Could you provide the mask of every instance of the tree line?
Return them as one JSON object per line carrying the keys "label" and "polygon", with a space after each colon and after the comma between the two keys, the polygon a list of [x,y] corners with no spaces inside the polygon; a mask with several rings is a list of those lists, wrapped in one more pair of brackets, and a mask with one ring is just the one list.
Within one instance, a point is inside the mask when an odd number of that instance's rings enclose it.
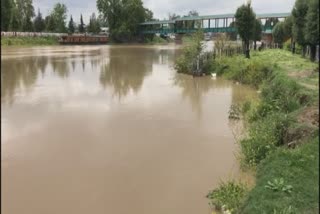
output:
{"label": "tree line", "polygon": [[138,38],[139,34],[139,24],[143,22],[148,21],[153,19],[153,12],[143,6],[143,2],[140,0],[97,0],[97,7],[98,11],[102,14],[103,18],[107,21],[109,28],[110,35],[113,40],[118,42],[134,40]]}
{"label": "tree line", "polygon": [[106,26],[107,24],[100,15],[97,18],[94,12],[91,16],[88,25],[85,25],[82,14],[80,17],[80,23],[78,26],[74,21],[72,15],[71,15],[67,26],[67,14],[68,10],[65,4],[59,3],[55,4],[49,15],[43,18],[42,14],[39,8],[36,15],[34,9],[32,0],[1,0],[1,31],[8,31],[31,32],[42,32],[65,33],[73,33],[77,32],[82,33],[88,32],[93,33],[99,33],[102,26]]}
{"label": "tree line", "polygon": [[293,54],[295,51],[296,43],[302,47],[302,53],[305,57],[307,47],[310,46],[310,58],[313,62],[315,60],[316,52],[316,46],[319,45],[319,0],[296,0],[295,4],[293,8],[290,16],[285,21],[277,23],[277,24],[274,28],[273,33],[274,41],[282,47],[284,42],[289,39],[291,40],[291,47]]}

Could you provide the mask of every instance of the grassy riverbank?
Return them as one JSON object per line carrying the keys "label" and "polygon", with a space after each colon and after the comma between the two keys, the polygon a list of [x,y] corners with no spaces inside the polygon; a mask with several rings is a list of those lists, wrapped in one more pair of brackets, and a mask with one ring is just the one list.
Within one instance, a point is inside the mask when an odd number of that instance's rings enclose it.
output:
{"label": "grassy riverbank", "polygon": [[50,45],[58,45],[58,38],[54,37],[1,37],[1,46],[29,46]]}
{"label": "grassy riverbank", "polygon": [[[220,206],[224,205],[225,209],[230,210],[234,213],[313,213],[317,210],[319,197],[319,168],[318,164],[319,156],[318,147],[319,114],[318,107],[319,101],[318,82],[319,78],[318,65],[284,50],[267,50],[259,52],[253,52],[250,61],[242,56],[236,56],[214,60],[213,72],[232,80],[251,85],[261,92],[259,102],[248,101],[238,107],[238,113],[242,115],[248,135],[239,142],[241,149],[240,160],[242,167],[256,170],[256,186],[245,194],[242,186],[235,183],[232,191],[223,191],[227,188],[222,186],[209,194],[208,197],[214,202],[218,201]],[[237,194],[237,190],[241,190],[241,194]]]}

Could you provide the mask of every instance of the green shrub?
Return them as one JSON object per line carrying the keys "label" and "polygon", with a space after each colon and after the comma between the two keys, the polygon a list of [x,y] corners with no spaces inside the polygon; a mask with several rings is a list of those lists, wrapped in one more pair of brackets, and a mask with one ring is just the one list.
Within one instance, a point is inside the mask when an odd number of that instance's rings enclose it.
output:
{"label": "green shrub", "polygon": [[183,47],[181,56],[178,57],[175,62],[175,69],[176,69],[178,73],[185,73],[190,74],[196,70],[196,68],[197,60],[201,53],[204,47],[202,43],[203,36],[203,32],[196,32],[190,37],[185,37],[183,40],[184,47]]}
{"label": "green shrub", "polygon": [[[290,39],[288,40],[284,43],[284,49],[289,51],[293,51],[291,49],[291,41]],[[302,46],[297,43],[295,45],[295,50],[296,54],[302,54]]]}
{"label": "green shrub", "polygon": [[283,137],[286,131],[290,125],[294,120],[287,115],[282,113],[274,113],[266,116],[250,124],[249,129],[249,137],[240,141],[242,156],[241,162],[243,166],[255,166],[262,160],[271,152],[274,151],[279,146],[283,144]]}
{"label": "green shrub", "polygon": [[229,181],[227,182],[222,182],[217,189],[213,190],[208,193],[207,198],[210,199],[210,205],[214,207],[215,209],[219,210],[230,211],[231,213],[235,213],[240,207],[243,201],[248,190],[248,189],[245,184],[234,182],[236,181]]}
{"label": "green shrub", "polygon": [[222,75],[228,79],[234,80],[244,84],[248,84],[253,86],[256,88],[266,79],[272,74],[272,67],[269,63],[258,58],[246,59],[243,55],[238,55],[233,57],[222,57],[221,59],[217,59],[214,65],[214,72],[218,75]]}
{"label": "green shrub", "polygon": [[266,81],[262,88],[261,96],[262,100],[262,106],[269,105],[271,109],[281,111],[287,113],[291,112],[299,108],[302,104],[306,104],[308,99],[307,97],[302,101],[301,98],[308,95],[302,93],[302,87],[295,81],[280,73],[278,73],[268,81]]}

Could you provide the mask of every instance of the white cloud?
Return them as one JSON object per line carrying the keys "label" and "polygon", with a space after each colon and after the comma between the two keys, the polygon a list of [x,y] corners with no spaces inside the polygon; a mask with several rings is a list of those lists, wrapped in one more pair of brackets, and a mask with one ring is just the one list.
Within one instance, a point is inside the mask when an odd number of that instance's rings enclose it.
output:
{"label": "white cloud", "polygon": [[[246,0],[160,0],[143,0],[145,6],[153,11],[155,17],[162,19],[167,18],[169,13],[173,13],[185,15],[191,10],[196,10],[202,15],[209,15],[229,13],[234,13],[237,7],[244,3]],[[87,24],[90,16],[93,12],[98,13],[96,7],[96,0],[35,0],[34,1],[35,10],[40,9],[44,15],[47,15],[50,10],[52,9],[54,4],[59,2],[66,4],[69,11],[69,15],[72,14],[75,21],[79,23],[80,14],[83,14],[84,20]],[[252,0],[252,5],[256,13],[269,13],[286,12],[290,12],[294,4],[295,0]]]}

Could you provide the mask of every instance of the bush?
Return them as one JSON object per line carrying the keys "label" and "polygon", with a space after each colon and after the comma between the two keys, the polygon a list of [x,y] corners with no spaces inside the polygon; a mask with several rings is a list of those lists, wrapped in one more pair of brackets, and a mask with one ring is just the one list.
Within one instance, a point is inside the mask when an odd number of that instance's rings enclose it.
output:
{"label": "bush", "polygon": [[217,59],[214,65],[214,72],[218,74],[218,75],[222,75],[228,79],[234,80],[244,84],[248,84],[253,86],[256,88],[266,79],[272,74],[272,67],[269,63],[258,58],[246,59],[243,55],[239,55],[232,57],[224,57],[220,59]]}
{"label": "bush", "polygon": [[184,46],[182,52],[181,56],[176,59],[175,64],[175,69],[176,69],[178,73],[185,73],[189,74],[193,73],[196,69],[197,60],[199,57],[203,49],[202,38],[203,40],[203,33],[201,32],[195,32],[190,38],[188,37],[184,38],[183,41]]}
{"label": "bush", "polygon": [[266,116],[250,124],[249,129],[249,137],[240,141],[241,149],[243,156],[241,161],[243,166],[255,166],[262,160],[271,152],[274,151],[279,146],[283,144],[283,137],[287,130],[290,125],[293,121],[288,115],[281,113],[274,113]]}
{"label": "bush", "polygon": [[[287,40],[284,44],[284,49],[290,51],[292,51],[291,46],[291,39]],[[295,50],[296,54],[302,54],[302,46],[296,43],[295,46]]]}
{"label": "bush", "polygon": [[299,108],[302,104],[306,104],[309,99],[307,94],[302,93],[302,87],[295,81],[280,73],[277,73],[263,85],[261,94],[262,100],[262,106],[266,106],[266,105],[270,106],[270,110],[278,110],[282,112],[288,113],[293,111]]}
{"label": "bush", "polygon": [[247,185],[245,185],[241,183],[237,183],[234,181],[227,181],[229,182],[221,183],[217,189],[210,191],[208,195],[207,194],[207,198],[211,200],[210,206],[211,204],[215,209],[220,210],[228,211],[232,213],[235,213],[240,207],[243,201],[248,190],[246,186]]}

